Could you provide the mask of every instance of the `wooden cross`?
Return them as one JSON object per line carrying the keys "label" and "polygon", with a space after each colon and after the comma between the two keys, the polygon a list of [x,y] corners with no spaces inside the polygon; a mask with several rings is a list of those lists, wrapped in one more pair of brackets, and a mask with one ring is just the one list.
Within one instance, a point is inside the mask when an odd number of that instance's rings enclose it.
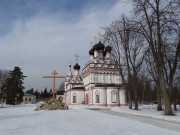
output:
{"label": "wooden cross", "polygon": [[53,95],[53,99],[57,98],[55,96],[55,79],[58,78],[66,78],[63,76],[55,76],[59,74],[57,73],[55,69],[51,74],[54,76],[43,76],[43,78],[53,78],[53,85],[52,89]]}

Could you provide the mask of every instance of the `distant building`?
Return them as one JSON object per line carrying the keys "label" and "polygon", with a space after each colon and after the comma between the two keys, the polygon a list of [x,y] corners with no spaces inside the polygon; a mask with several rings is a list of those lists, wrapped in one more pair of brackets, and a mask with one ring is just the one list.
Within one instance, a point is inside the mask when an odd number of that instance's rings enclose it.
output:
{"label": "distant building", "polygon": [[31,94],[25,94],[23,97],[23,103],[26,104],[35,104],[36,102],[36,96]]}
{"label": "distant building", "polygon": [[82,75],[79,74],[80,67],[78,63],[75,64],[73,68],[74,68],[74,74],[72,74],[71,67],[70,65],[70,70],[65,80],[65,92],[64,96],[65,100],[65,103],[69,105],[78,104],[85,104],[99,106],[121,106],[126,105],[125,92],[124,88],[121,81],[120,73],[118,67],[118,65],[114,60],[111,55],[112,48],[110,46],[106,46],[106,48],[100,41],[99,43],[94,45],[90,51],[89,50],[90,59],[84,67],[82,71]]}

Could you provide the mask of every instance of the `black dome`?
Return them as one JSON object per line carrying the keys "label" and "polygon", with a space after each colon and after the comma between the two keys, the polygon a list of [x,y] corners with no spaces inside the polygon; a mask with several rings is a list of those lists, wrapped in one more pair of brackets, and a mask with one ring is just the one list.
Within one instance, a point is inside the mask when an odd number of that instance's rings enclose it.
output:
{"label": "black dome", "polygon": [[99,41],[98,45],[97,43],[99,50],[104,50],[104,46],[105,48],[104,44],[103,44]]}
{"label": "black dome", "polygon": [[77,62],[75,66],[74,64],[74,69],[75,69],[79,70],[80,68],[80,67]]}
{"label": "black dome", "polygon": [[93,50],[99,50],[99,48],[98,44],[96,44],[93,46]]}
{"label": "black dome", "polygon": [[112,47],[108,45],[105,49],[106,52],[111,52],[112,48]]}
{"label": "black dome", "polygon": [[93,48],[89,51],[89,55],[94,55],[94,49]]}

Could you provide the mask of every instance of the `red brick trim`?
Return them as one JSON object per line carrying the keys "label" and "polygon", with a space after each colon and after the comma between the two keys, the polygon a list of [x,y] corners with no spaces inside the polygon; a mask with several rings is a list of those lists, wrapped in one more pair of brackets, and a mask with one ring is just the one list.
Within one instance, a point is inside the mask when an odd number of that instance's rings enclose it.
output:
{"label": "red brick trim", "polygon": [[127,106],[127,104],[120,104],[120,106]]}
{"label": "red brick trim", "polygon": [[108,107],[120,106],[120,104],[107,104]]}
{"label": "red brick trim", "polygon": [[99,104],[97,103],[92,105],[99,106],[107,106],[107,104]]}

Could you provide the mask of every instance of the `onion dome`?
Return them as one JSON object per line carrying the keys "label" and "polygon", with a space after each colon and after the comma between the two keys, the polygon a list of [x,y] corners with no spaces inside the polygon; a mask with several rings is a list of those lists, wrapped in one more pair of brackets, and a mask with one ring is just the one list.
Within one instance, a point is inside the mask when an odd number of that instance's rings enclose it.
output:
{"label": "onion dome", "polygon": [[97,43],[99,50],[104,50],[104,46],[105,48],[104,44],[103,44],[99,41],[98,45]]}
{"label": "onion dome", "polygon": [[77,62],[75,66],[74,64],[74,70],[79,70],[80,68],[80,67]]}
{"label": "onion dome", "polygon": [[112,47],[108,45],[105,49],[106,52],[111,52],[112,51]]}
{"label": "onion dome", "polygon": [[89,51],[89,55],[94,55],[94,49],[93,48]]}
{"label": "onion dome", "polygon": [[95,44],[93,47],[94,52],[95,50],[99,50],[99,48],[98,44]]}

